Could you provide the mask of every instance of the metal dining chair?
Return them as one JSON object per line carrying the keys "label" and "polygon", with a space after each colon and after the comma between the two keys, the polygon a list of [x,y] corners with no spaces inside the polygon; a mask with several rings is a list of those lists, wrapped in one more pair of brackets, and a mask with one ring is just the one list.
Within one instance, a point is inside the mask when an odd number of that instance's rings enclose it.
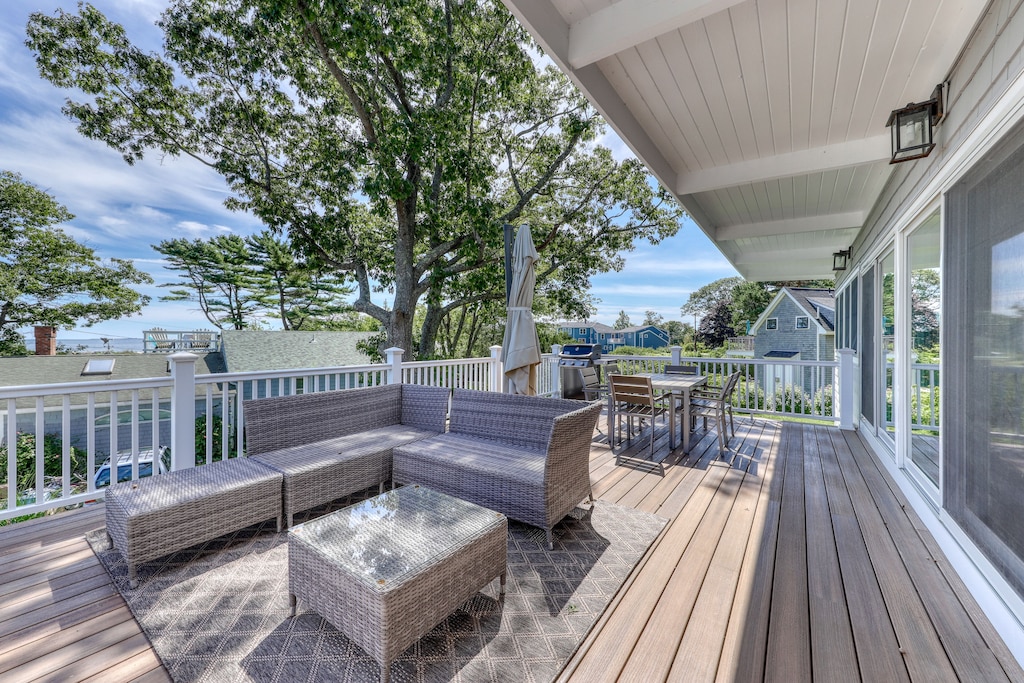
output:
{"label": "metal dining chair", "polygon": [[729,441],[735,434],[732,411],[731,398],[742,372],[736,371],[726,377],[720,388],[696,388],[691,391],[689,414],[694,422],[699,416],[703,421],[703,427],[706,432],[708,428],[708,420],[714,421],[719,443],[719,453],[724,452]]}
{"label": "metal dining chair", "polygon": [[666,365],[664,372],[667,374],[675,374],[694,375],[698,374],[698,366],[694,365]]}
{"label": "metal dining chair", "polygon": [[[631,440],[633,419],[651,419],[650,453],[653,460],[655,439],[655,421],[658,416],[667,417],[669,410],[673,409],[671,404],[672,396],[671,392],[660,394],[655,393],[650,377],[616,375],[608,375],[611,394],[614,405],[615,419],[620,421],[624,414],[627,419],[627,440]],[[621,434],[621,423],[618,428]]]}

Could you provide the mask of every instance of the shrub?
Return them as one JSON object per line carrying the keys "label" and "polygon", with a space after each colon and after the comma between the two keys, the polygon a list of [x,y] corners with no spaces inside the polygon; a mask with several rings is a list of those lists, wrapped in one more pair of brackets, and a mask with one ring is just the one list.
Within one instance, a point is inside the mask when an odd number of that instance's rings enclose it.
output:
{"label": "shrub", "polygon": [[[34,434],[18,432],[16,446],[17,489],[23,491],[35,487],[36,467],[36,438]],[[62,468],[62,442],[58,434],[43,434],[43,467],[44,479],[49,483],[60,483],[63,475]],[[70,447],[71,478],[73,485],[85,481],[87,464],[85,454],[78,449]],[[0,472],[7,473],[7,448],[0,449]]]}

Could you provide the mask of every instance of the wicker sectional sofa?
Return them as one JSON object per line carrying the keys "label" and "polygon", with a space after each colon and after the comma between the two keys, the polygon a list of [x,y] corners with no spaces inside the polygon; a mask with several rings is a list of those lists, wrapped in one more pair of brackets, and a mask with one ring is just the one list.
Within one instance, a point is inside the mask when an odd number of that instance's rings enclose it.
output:
{"label": "wicker sectional sofa", "polygon": [[264,398],[244,401],[247,453],[251,459],[283,475],[283,508],[288,526],[292,526],[294,514],[375,485],[382,485],[391,478],[392,449],[444,432],[450,393],[450,389],[406,384],[394,384],[366,388]]}
{"label": "wicker sectional sofa", "polygon": [[137,587],[137,565],[276,517],[279,531],[282,519],[281,474],[246,458],[236,458],[138,480],[112,484],[105,493],[105,513],[107,534],[112,544],[127,561],[130,587]]}
{"label": "wicker sectional sofa", "polygon": [[451,403],[449,431],[394,448],[392,477],[395,484],[414,482],[500,512],[513,519],[539,527],[545,531],[549,548],[553,547],[552,528],[584,499],[591,496],[589,464],[590,443],[601,409],[600,403],[582,404],[578,401],[534,397],[455,389]]}

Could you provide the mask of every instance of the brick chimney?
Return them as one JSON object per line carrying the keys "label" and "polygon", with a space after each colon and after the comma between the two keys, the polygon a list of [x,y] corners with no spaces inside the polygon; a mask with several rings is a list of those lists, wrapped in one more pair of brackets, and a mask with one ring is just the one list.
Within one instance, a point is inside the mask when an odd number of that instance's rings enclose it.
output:
{"label": "brick chimney", "polygon": [[35,355],[56,355],[57,345],[56,327],[50,326],[35,326],[34,330],[35,344]]}

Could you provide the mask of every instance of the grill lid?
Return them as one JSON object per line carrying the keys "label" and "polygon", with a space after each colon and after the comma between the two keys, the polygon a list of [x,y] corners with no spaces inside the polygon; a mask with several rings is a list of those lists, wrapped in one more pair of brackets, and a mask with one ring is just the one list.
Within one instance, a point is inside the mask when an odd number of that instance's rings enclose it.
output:
{"label": "grill lid", "polygon": [[574,344],[568,344],[564,345],[559,355],[562,358],[587,358],[596,359],[601,357],[602,348],[601,344],[592,344],[576,343]]}

